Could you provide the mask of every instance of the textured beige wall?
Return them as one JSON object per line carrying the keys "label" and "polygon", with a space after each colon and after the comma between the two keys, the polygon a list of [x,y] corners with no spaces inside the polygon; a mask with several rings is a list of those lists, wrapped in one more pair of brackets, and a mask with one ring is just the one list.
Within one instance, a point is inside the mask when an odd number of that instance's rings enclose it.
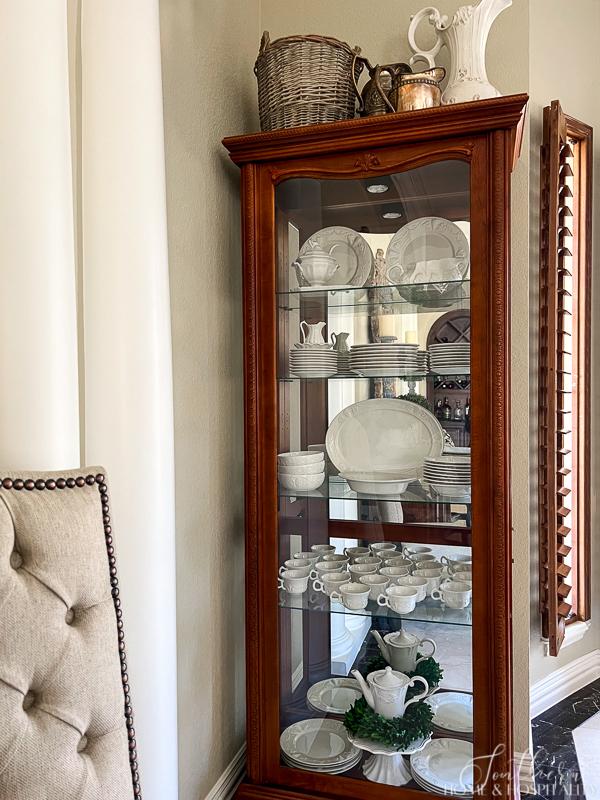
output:
{"label": "textured beige wall", "polygon": [[[537,368],[537,326],[534,314],[537,310],[539,195],[539,149],[541,138],[542,109],[554,99],[559,99],[565,112],[595,127],[595,180],[594,203],[595,212],[594,253],[600,253],[600,168],[600,98],[592,72],[595,68],[597,41],[600,34],[600,3],[596,0],[577,0],[577,13],[566,17],[564,0],[531,0],[530,61],[530,100],[531,158],[530,225],[532,318],[530,331],[532,392],[538,391],[535,382]],[[537,584],[537,544],[536,483],[533,475],[532,490],[532,541],[531,568],[532,584],[531,679],[534,683],[570,661],[600,647],[600,588],[597,568],[592,570],[593,586],[592,627],[583,640],[563,650],[558,658],[546,657],[540,637],[539,616],[537,612],[538,589]],[[598,517],[598,457],[600,427],[595,423],[600,412],[599,397],[599,376],[597,368],[593,376],[594,384],[592,412],[592,534],[594,542],[593,564],[600,563],[600,539],[595,535]],[[598,319],[598,281],[595,281],[593,304],[595,310],[592,363],[596,365],[600,334]],[[559,40],[561,53],[568,54],[568,69],[555,46]],[[532,432],[536,426],[537,403],[532,408]]]}
{"label": "textured beige wall", "polygon": [[220,142],[224,135],[255,129],[255,81],[252,71],[259,35],[258,0],[161,0],[161,11],[173,340],[176,466],[177,563],[180,800],[203,800],[244,741],[243,461],[240,220],[238,171],[228,160]]}

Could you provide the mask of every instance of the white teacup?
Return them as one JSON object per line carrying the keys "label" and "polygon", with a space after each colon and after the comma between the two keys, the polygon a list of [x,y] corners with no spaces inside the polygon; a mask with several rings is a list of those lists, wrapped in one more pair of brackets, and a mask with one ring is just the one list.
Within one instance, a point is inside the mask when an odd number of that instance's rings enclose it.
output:
{"label": "white teacup", "polygon": [[356,582],[358,583],[362,575],[373,574],[377,573],[377,566],[372,564],[353,564],[348,567],[348,569],[352,576],[352,581]]}
{"label": "white teacup", "polygon": [[432,591],[438,589],[442,581],[442,576],[443,572],[442,569],[418,569],[413,571],[413,575],[416,577],[426,578],[428,583],[427,590],[427,595],[431,596]]}
{"label": "white teacup", "polygon": [[321,578],[314,581],[313,588],[318,591],[330,596],[334,590],[339,590],[340,586],[351,581],[351,575],[347,572],[331,572],[322,574]]}
{"label": "white teacup", "polygon": [[370,587],[370,594],[369,596],[371,600],[377,601],[378,596],[389,586],[390,581],[386,576],[378,574],[369,574],[360,576],[359,582]]}
{"label": "white teacup", "polygon": [[359,546],[355,546],[357,547],[344,548],[344,554],[350,558],[351,563],[355,563],[356,559],[363,556],[367,556],[371,553],[369,547]]}
{"label": "white teacup", "polygon": [[321,555],[312,551],[303,551],[292,554],[294,559],[300,559],[309,561],[311,565],[315,566],[314,565],[317,561],[321,560]]}
{"label": "white teacup", "polygon": [[348,556],[342,554],[332,553],[328,553],[323,555],[321,559],[323,561],[338,565],[342,564],[345,566],[349,565],[350,560]]}
{"label": "white teacup", "polygon": [[326,554],[331,554],[335,553],[335,546],[328,544],[315,544],[310,548],[313,553],[318,553],[320,557]]}
{"label": "white teacup", "polygon": [[290,594],[301,594],[307,589],[309,577],[305,569],[298,570],[293,569],[291,570],[285,570],[278,579],[278,588],[282,588]]}
{"label": "white teacup", "polygon": [[388,607],[397,613],[404,614],[412,612],[415,608],[417,600],[418,591],[415,587],[392,585],[387,588],[384,593],[380,594],[377,599],[378,605]]}
{"label": "white teacup", "polygon": [[419,603],[423,601],[427,597],[428,580],[427,578],[411,575],[398,578],[396,584],[400,586],[410,586],[417,589],[418,593],[416,602]]}
{"label": "white teacup", "polygon": [[431,594],[432,599],[439,600],[444,604],[451,608],[458,609],[464,609],[470,604],[472,592],[470,584],[461,582],[446,581],[438,589],[434,590]]}
{"label": "white teacup", "polygon": [[303,559],[297,559],[295,558],[286,560],[279,570],[280,575],[286,570],[297,569],[301,569],[308,568],[308,575],[312,566],[310,561]]}
{"label": "white teacup", "polygon": [[426,546],[415,545],[410,547],[403,547],[402,554],[407,558],[411,558],[416,555],[431,554],[432,552],[431,548]]}
{"label": "white teacup", "polygon": [[358,582],[351,582],[343,584],[339,587],[339,591],[333,591],[330,596],[332,601],[342,602],[345,607],[351,610],[360,610],[365,608],[368,604],[370,593],[370,587]]}
{"label": "white teacup", "polygon": [[448,572],[450,575],[459,574],[462,572],[472,572],[472,562],[468,561],[470,562],[466,562],[448,566]]}
{"label": "white teacup", "polygon": [[310,573],[310,577],[312,580],[321,579],[322,575],[329,572],[340,572],[344,571],[346,565],[328,561],[318,561],[313,567]]}
{"label": "white teacup", "polygon": [[400,567],[407,567],[411,572],[414,567],[412,560],[406,558],[401,555],[393,556],[389,558],[385,558],[384,562],[384,566],[389,567],[397,566]]}
{"label": "white teacup", "polygon": [[371,544],[370,548],[373,554],[375,554],[379,557],[383,557],[380,551],[385,550],[392,551],[396,551],[396,545],[391,542],[384,542],[376,542]]}
{"label": "white teacup", "polygon": [[472,555],[457,555],[453,557],[450,557],[443,555],[440,559],[441,562],[450,569],[456,570],[458,568],[462,565],[467,565],[470,570],[472,561]]}
{"label": "white teacup", "polygon": [[437,560],[435,555],[431,553],[417,553],[410,556],[410,560],[416,565],[421,564],[425,564],[428,562],[433,562]]}
{"label": "white teacup", "polygon": [[452,582],[462,582],[467,583],[472,585],[472,572],[468,571],[462,571],[462,570],[449,575],[448,580]]}
{"label": "white teacup", "polygon": [[380,574],[385,576],[385,577],[389,578],[391,584],[396,584],[399,578],[408,576],[410,573],[410,569],[405,566],[385,566],[379,569]]}
{"label": "white teacup", "polygon": [[371,555],[366,556],[360,556],[356,558],[354,563],[359,564],[368,564],[376,566],[378,569],[382,564],[382,559]]}

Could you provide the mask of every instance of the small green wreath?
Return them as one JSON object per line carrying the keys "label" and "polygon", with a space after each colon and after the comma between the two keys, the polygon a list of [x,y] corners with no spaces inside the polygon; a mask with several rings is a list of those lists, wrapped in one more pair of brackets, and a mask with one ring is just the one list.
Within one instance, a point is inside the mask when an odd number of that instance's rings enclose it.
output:
{"label": "small green wreath", "polygon": [[[406,673],[408,677],[412,678],[418,676],[422,677],[426,679],[431,690],[436,689],[443,678],[443,670],[438,662],[432,657],[428,657],[419,662],[413,672]],[[371,659],[367,664],[366,668],[360,670],[364,677],[374,671],[385,669],[389,664],[382,656],[378,654]],[[423,689],[422,684],[418,684],[409,688],[407,692],[407,699],[410,699],[417,694],[421,693]]]}
{"label": "small green wreath", "polygon": [[433,712],[429,705],[422,701],[414,703],[407,707],[404,716],[388,719],[376,713],[368,704],[365,699],[360,697],[344,716],[344,725],[349,734],[358,738],[363,738],[380,743],[398,750],[406,750],[416,740],[429,737],[433,730],[432,720]]}

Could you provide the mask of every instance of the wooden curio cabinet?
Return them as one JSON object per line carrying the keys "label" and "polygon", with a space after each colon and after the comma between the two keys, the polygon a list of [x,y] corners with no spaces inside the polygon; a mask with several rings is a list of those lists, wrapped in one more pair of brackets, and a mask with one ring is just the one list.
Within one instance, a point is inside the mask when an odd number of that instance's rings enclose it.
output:
{"label": "wooden curio cabinet", "polygon": [[[247,614],[247,776],[237,792],[239,798],[386,800],[475,793],[484,798],[517,796],[513,779],[511,693],[511,581],[509,329],[510,177],[518,152],[526,95],[516,95],[472,103],[225,139],[225,146],[242,171],[244,282]],[[343,714],[363,695],[355,672],[369,677],[376,712],[388,718],[410,713],[394,689],[414,673],[431,678],[425,701],[433,710],[433,731],[400,754],[346,731]],[[383,690],[378,681],[393,681],[391,707]],[[436,662],[444,673],[438,685],[431,679]],[[407,697],[426,692],[418,681]]]}

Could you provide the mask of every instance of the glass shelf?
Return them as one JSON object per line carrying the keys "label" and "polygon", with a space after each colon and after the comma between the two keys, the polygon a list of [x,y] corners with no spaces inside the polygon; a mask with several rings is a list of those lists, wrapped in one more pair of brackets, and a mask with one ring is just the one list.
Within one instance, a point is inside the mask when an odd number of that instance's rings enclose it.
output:
{"label": "glass shelf", "polygon": [[373,314],[379,307],[390,307],[389,313],[428,313],[436,311],[469,308],[470,304],[469,287],[469,278],[463,280],[417,284],[364,286],[340,289],[319,287],[295,288],[277,293],[279,309],[283,311],[291,311],[298,310],[306,304],[311,303],[326,305],[329,312]]}
{"label": "glass shelf", "polygon": [[364,500],[374,500],[386,502],[417,503],[426,503],[438,505],[460,505],[469,506],[471,502],[471,496],[441,496],[426,482],[419,480],[412,481],[405,492],[399,495],[377,495],[354,492],[349,486],[346,480],[338,476],[330,476],[318,489],[307,492],[302,492],[285,489],[279,485],[279,497],[310,498],[317,498],[329,500],[347,500],[351,501]]}
{"label": "glass shelf", "polygon": [[414,611],[407,614],[398,614],[385,606],[379,606],[375,601],[369,600],[367,608],[355,611],[346,608],[343,604],[333,601],[327,596],[313,589],[310,581],[308,590],[302,594],[290,594],[283,590],[279,590],[279,604],[280,608],[332,614],[342,614],[354,616],[395,620],[466,626],[472,626],[472,609],[471,605],[465,609],[452,609],[429,597],[417,604]]}
{"label": "glass shelf", "polygon": [[310,378],[291,375],[282,376],[277,379],[281,382],[294,382],[299,381],[303,382],[328,380],[326,381],[371,380],[380,380],[397,379],[416,382],[425,380],[430,382],[452,380],[459,382],[464,382],[465,387],[469,386],[471,379],[470,374],[462,372],[452,373],[445,372],[441,373],[430,372],[428,373],[411,374],[401,373],[371,376],[366,376],[358,374],[345,374],[334,375],[327,377],[314,377]]}

